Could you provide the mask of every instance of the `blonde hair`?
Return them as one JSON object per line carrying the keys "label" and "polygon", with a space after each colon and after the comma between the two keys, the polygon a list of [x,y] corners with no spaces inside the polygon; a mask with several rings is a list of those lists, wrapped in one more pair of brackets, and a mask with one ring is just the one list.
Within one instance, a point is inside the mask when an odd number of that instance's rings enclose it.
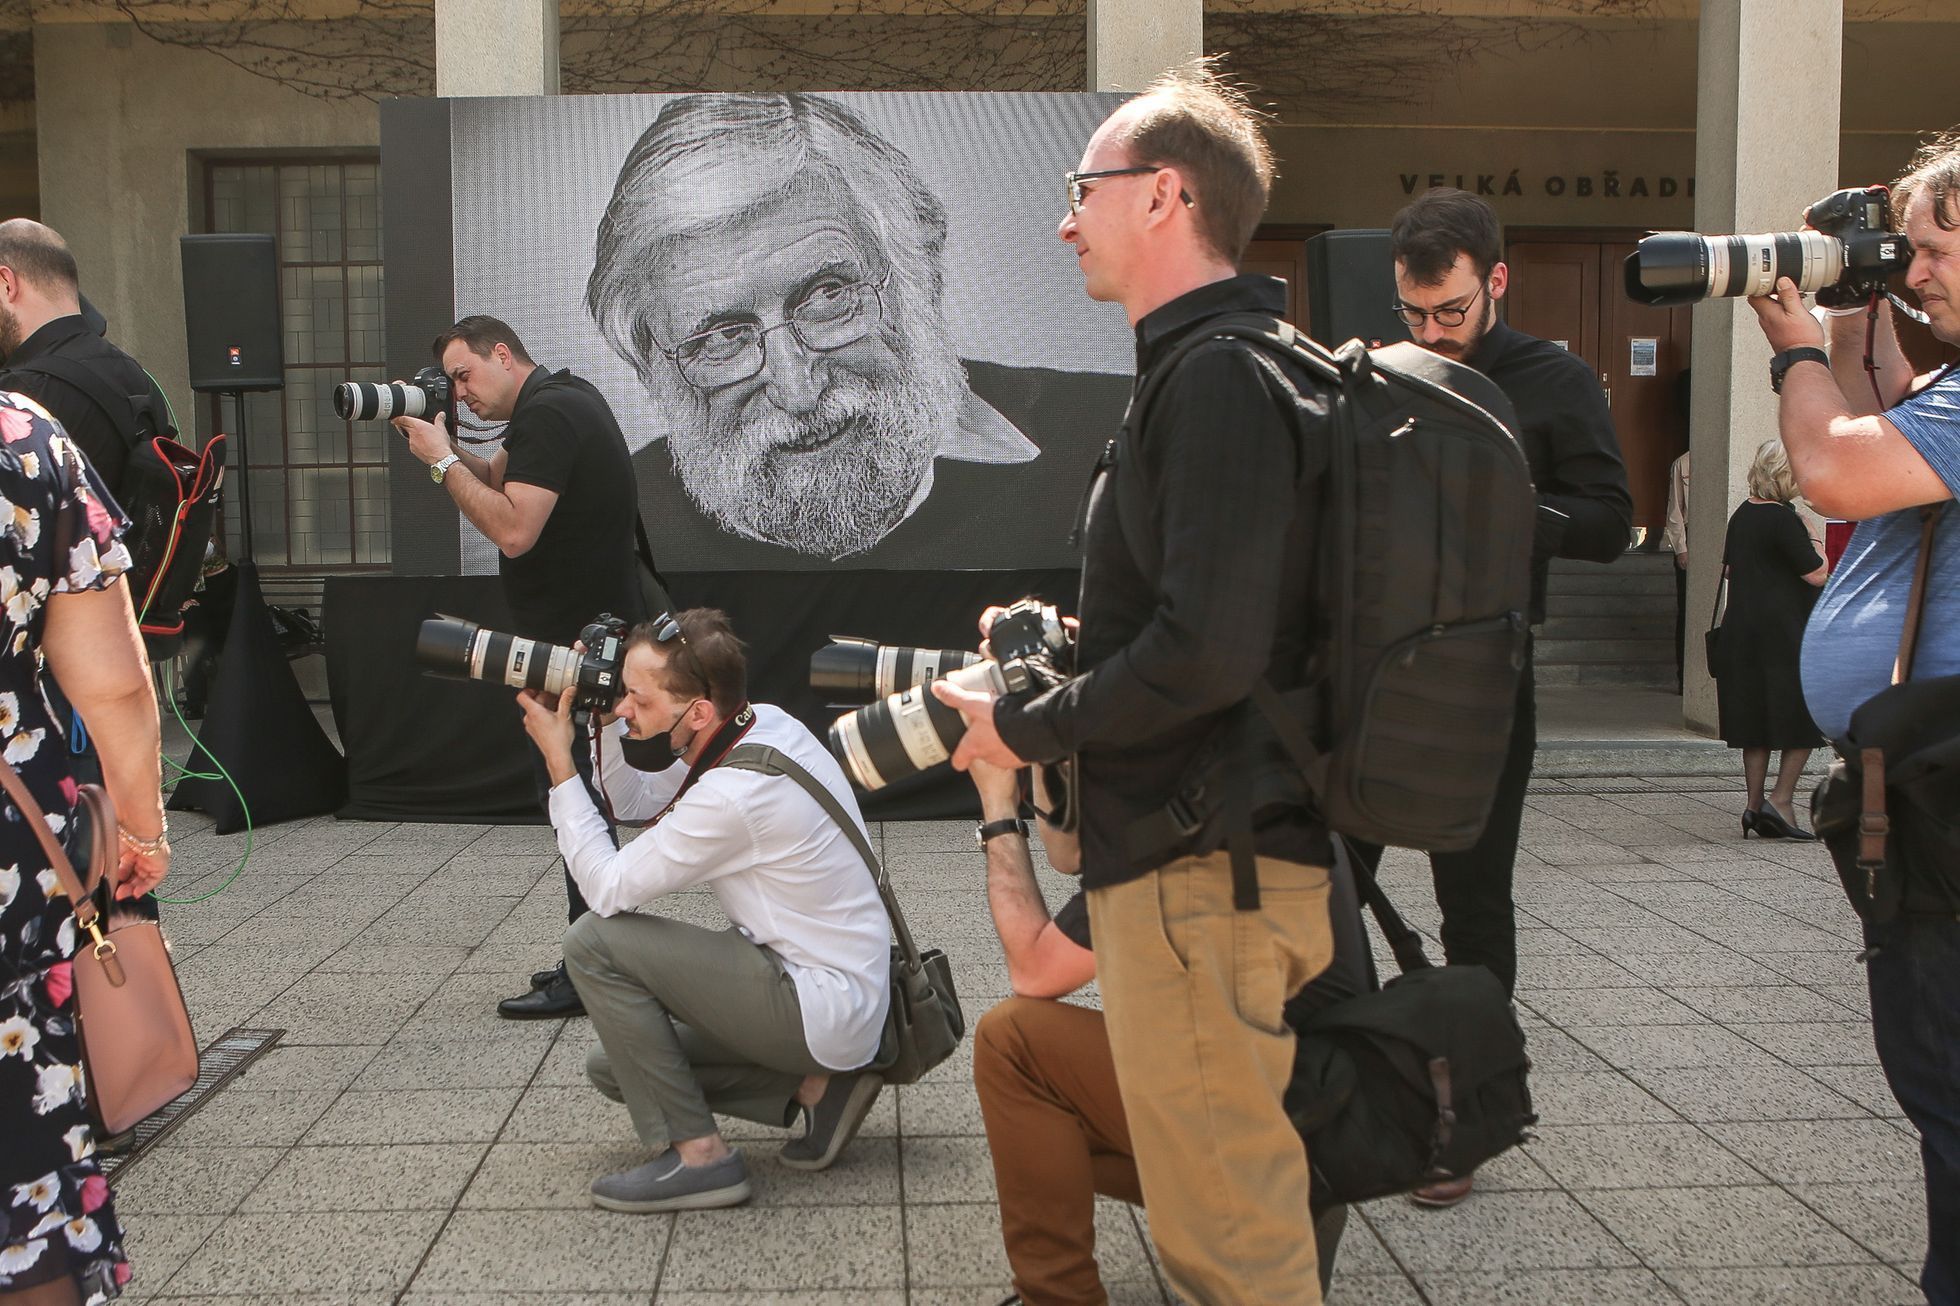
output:
{"label": "blonde hair", "polygon": [[1799,496],[1799,488],[1786,451],[1780,439],[1772,438],[1763,442],[1758,449],[1748,471],[1747,482],[1750,493],[1756,497],[1783,503],[1793,503]]}

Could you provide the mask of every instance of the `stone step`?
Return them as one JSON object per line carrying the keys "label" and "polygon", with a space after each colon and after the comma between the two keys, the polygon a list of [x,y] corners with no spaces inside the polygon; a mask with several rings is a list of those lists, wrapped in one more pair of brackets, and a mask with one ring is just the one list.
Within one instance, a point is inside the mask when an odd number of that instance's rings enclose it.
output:
{"label": "stone step", "polygon": [[1550,609],[1546,620],[1539,629],[1540,647],[1547,641],[1583,640],[1613,642],[1628,640],[1665,640],[1671,642],[1674,637],[1675,615],[1670,603],[1664,612],[1623,605],[1612,612],[1574,613],[1562,605]]}
{"label": "stone step", "polygon": [[1664,602],[1658,594],[1563,594],[1552,592],[1547,595],[1548,618],[1602,616],[1632,613],[1656,617],[1664,615],[1671,621],[1674,609],[1671,589]]}
{"label": "stone step", "polygon": [[1543,639],[1536,642],[1535,659],[1539,664],[1645,664],[1664,660],[1672,675],[1674,647],[1671,635],[1667,638],[1599,640]]}
{"label": "stone step", "polygon": [[1671,653],[1666,663],[1612,663],[1590,664],[1581,663],[1547,664],[1540,662],[1535,666],[1535,682],[1540,686],[1615,686],[1674,690],[1676,682]]}
{"label": "stone step", "polygon": [[1552,558],[1547,566],[1550,575],[1583,574],[1606,572],[1671,572],[1674,566],[1672,554],[1658,551],[1634,550],[1623,553],[1611,563],[1599,563],[1578,559]]}
{"label": "stone step", "polygon": [[1670,574],[1660,572],[1631,569],[1622,573],[1606,570],[1590,573],[1571,573],[1547,577],[1547,597],[1571,595],[1576,596],[1616,596],[1629,595],[1663,597],[1672,605],[1675,585]]}

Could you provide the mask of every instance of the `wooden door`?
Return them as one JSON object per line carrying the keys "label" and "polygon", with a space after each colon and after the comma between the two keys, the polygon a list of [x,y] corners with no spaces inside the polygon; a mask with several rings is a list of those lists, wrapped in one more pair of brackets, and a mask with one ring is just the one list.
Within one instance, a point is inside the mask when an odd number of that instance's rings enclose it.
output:
{"label": "wooden door", "polygon": [[1510,242],[1506,257],[1512,273],[1506,301],[1508,322],[1520,330],[1562,344],[1587,362],[1604,389],[1628,475],[1634,526],[1657,532],[1665,523],[1668,466],[1687,447],[1686,420],[1677,394],[1679,376],[1689,365],[1689,308],[1655,309],[1628,301],[1622,285],[1622,260],[1634,248],[1631,240],[1589,240],[1570,237],[1542,241],[1519,235]]}
{"label": "wooden door", "polygon": [[1557,343],[1584,359],[1597,373],[1601,371],[1600,318],[1601,251],[1597,243],[1564,242],[1512,243],[1506,255],[1511,274],[1505,304],[1507,321],[1518,330]]}
{"label": "wooden door", "polygon": [[1239,267],[1242,273],[1279,277],[1287,283],[1288,293],[1287,320],[1304,328],[1307,321],[1307,271],[1304,239],[1259,237],[1251,240]]}
{"label": "wooden door", "polygon": [[1664,528],[1669,466],[1687,447],[1687,422],[1677,379],[1690,366],[1690,307],[1656,308],[1636,303],[1624,294],[1621,261],[1634,250],[1633,241],[1601,246],[1601,375],[1626,467],[1633,504],[1633,525],[1655,531]]}

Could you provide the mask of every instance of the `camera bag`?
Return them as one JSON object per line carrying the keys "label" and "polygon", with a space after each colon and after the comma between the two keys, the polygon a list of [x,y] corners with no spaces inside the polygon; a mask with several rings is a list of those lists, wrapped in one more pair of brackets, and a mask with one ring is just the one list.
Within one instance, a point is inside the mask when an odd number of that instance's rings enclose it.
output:
{"label": "camera bag", "polygon": [[126,396],[82,360],[59,355],[48,355],[20,364],[16,370],[60,378],[85,395],[111,422],[129,450],[120,483],[109,488],[132,524],[123,539],[132,557],[131,598],[144,635],[174,640],[184,632],[183,606],[197,585],[205,551],[217,522],[226,436],[217,433],[196,450],[182,443],[168,415],[157,410],[157,395]]}
{"label": "camera bag", "polygon": [[1884,925],[1901,914],[1960,915],[1960,675],[1915,680],[1910,678],[1935,530],[1947,505],[1924,508],[1920,545],[1891,686],[1855,709],[1844,737],[1833,742],[1840,757],[1812,795],[1812,827],[1831,855],[1848,898],[1862,920]]}
{"label": "camera bag", "polygon": [[1329,414],[1322,430],[1301,429],[1301,440],[1326,440],[1325,473],[1317,499],[1301,507],[1318,515],[1316,594],[1321,638],[1295,686],[1282,690],[1265,678],[1194,762],[1173,801],[1130,827],[1129,846],[1139,856],[1228,844],[1232,847],[1237,905],[1257,907],[1250,834],[1253,812],[1279,795],[1282,779],[1303,785],[1330,829],[1365,841],[1429,851],[1462,851],[1482,834],[1503,768],[1526,647],[1536,495],[1509,401],[1492,381],[1473,369],[1407,341],[1371,351],[1356,339],[1331,352],[1284,321],[1256,313],[1218,317],[1176,347],[1145,379],[1125,418],[1122,440],[1140,440],[1151,402],[1185,355],[1217,339],[1236,340],[1290,365],[1326,387]]}
{"label": "camera bag", "polygon": [[1283,1099],[1289,1116],[1306,1141],[1315,1203],[1365,1201],[1464,1176],[1528,1138],[1537,1119],[1530,1100],[1525,1037],[1499,980],[1482,966],[1442,966],[1411,969],[1374,992],[1361,994],[1315,1012],[1298,1024],[1294,1070]]}

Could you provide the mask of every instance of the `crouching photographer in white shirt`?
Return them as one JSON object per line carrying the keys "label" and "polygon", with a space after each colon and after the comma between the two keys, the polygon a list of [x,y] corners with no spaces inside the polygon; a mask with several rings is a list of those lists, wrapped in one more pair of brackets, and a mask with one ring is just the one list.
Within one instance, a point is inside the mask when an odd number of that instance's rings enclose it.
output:
{"label": "crouching photographer in white shirt", "polygon": [[[606,838],[606,820],[578,780],[572,757],[571,690],[556,704],[527,691],[519,696],[525,727],[550,769],[550,818],[566,865],[592,910],[565,934],[565,961],[600,1039],[588,1058],[588,1074],[599,1091],[625,1104],[651,1160],[591,1183],[595,1204],[627,1213],[722,1207],[746,1201],[751,1187],[743,1158],[718,1134],[714,1112],[787,1128],[803,1118],[805,1133],[783,1146],[785,1165],[825,1169],[851,1140],[882,1084],[868,1066],[876,1056],[889,1002],[890,929],[873,880],[845,831],[791,778],[721,765],[738,744],[766,744],[813,774],[863,828],[851,788],[832,756],[805,727],[775,706],[747,704],[744,648],[719,610],[693,609],[634,628],[625,644],[622,697],[594,735],[597,785],[619,822],[652,827],[617,851]],[[697,885],[710,888],[734,927],[718,931],[640,910]]]}

